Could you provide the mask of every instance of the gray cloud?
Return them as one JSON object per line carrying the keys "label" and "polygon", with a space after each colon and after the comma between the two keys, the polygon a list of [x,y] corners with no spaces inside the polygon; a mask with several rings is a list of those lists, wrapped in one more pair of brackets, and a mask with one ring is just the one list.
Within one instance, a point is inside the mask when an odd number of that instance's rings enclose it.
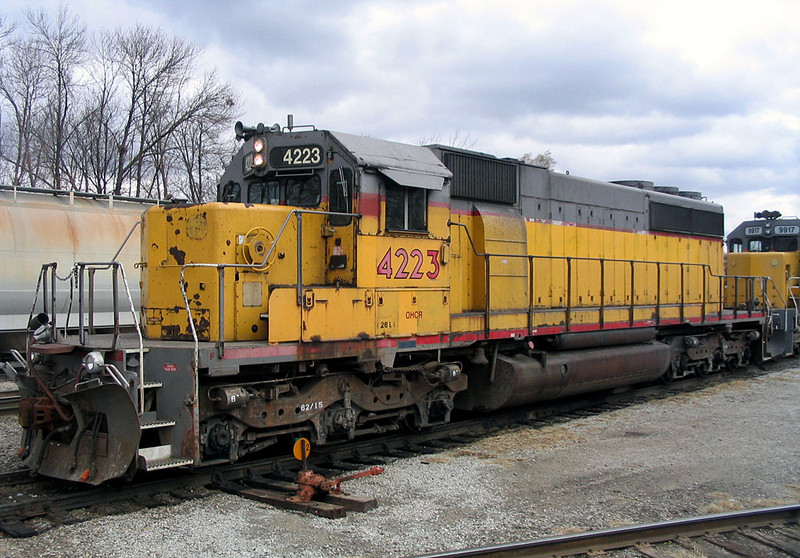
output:
{"label": "gray cloud", "polygon": [[[198,0],[190,6],[146,0],[130,7],[121,0],[105,0],[104,13],[136,11],[146,24],[157,20],[170,32],[207,47],[208,59],[244,95],[243,121],[283,122],[290,111],[298,121],[347,132],[412,142],[424,137],[471,137],[473,148],[506,157],[550,149],[560,169],[599,179],[642,178],[706,193],[711,198],[742,202],[730,194],[750,189],[790,205],[796,203],[800,145],[800,47],[786,11],[792,3],[765,0],[758,14],[729,11],[725,17],[749,18],[738,26],[749,33],[719,34],[715,15],[688,8],[664,28],[659,17],[643,17],[644,7],[614,0],[554,2],[496,0],[497,5],[467,1],[392,0],[319,2],[231,1]],[[762,34],[751,32],[750,19],[759,14],[768,26]],[[104,22],[106,26],[129,25],[130,19]]]}

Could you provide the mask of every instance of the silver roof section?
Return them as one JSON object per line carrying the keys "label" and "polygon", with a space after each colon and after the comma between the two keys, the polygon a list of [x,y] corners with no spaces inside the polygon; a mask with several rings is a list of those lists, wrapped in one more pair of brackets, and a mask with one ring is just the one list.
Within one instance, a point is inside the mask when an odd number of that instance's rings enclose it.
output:
{"label": "silver roof section", "polygon": [[426,147],[412,145],[331,131],[332,136],[342,144],[356,159],[359,165],[375,168],[383,174],[401,185],[428,189],[441,190],[445,179],[453,177],[451,171]]}

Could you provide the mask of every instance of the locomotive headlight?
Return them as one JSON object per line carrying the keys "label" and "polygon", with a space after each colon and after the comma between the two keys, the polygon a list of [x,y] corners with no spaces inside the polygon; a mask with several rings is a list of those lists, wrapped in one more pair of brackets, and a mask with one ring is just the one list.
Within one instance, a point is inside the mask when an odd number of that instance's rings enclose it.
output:
{"label": "locomotive headlight", "polygon": [[252,164],[250,168],[253,170],[260,170],[266,167],[266,148],[267,146],[265,138],[261,137],[255,137],[252,145],[253,149],[253,153],[250,155],[252,158]]}
{"label": "locomotive headlight", "polygon": [[92,351],[85,356],[82,361],[82,365],[87,372],[96,372],[104,367],[104,359],[102,353],[98,351]]}

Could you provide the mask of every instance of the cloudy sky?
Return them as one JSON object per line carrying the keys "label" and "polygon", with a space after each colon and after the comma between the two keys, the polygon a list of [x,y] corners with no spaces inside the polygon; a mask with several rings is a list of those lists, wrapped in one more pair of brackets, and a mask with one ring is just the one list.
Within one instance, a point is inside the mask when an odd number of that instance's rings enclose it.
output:
{"label": "cloudy sky", "polygon": [[[205,48],[205,61],[241,92],[245,124],[284,122],[292,112],[296,123],[398,141],[451,143],[506,157],[551,150],[559,171],[603,180],[644,179],[686,190],[697,190],[726,207],[728,230],[757,210],[776,209],[787,215],[800,215],[800,0],[672,0],[660,2],[633,0],[377,0],[371,1],[245,0],[174,2],[159,0],[71,0],[66,5],[93,30],[140,23],[161,28]],[[23,24],[22,6],[42,7],[55,14],[58,1],[5,0],[0,12]]]}

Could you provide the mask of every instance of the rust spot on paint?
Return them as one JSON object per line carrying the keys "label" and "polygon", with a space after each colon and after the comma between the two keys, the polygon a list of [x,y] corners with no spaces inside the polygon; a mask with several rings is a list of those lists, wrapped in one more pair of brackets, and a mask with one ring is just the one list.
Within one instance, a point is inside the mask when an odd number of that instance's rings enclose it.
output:
{"label": "rust spot on paint", "polygon": [[210,323],[208,319],[202,316],[196,323],[196,329],[198,337],[202,339],[209,339],[209,334]]}
{"label": "rust spot on paint", "polygon": [[170,255],[172,255],[178,265],[185,265],[185,256],[186,256],[185,252],[181,250],[176,247],[171,247],[169,250]]}

